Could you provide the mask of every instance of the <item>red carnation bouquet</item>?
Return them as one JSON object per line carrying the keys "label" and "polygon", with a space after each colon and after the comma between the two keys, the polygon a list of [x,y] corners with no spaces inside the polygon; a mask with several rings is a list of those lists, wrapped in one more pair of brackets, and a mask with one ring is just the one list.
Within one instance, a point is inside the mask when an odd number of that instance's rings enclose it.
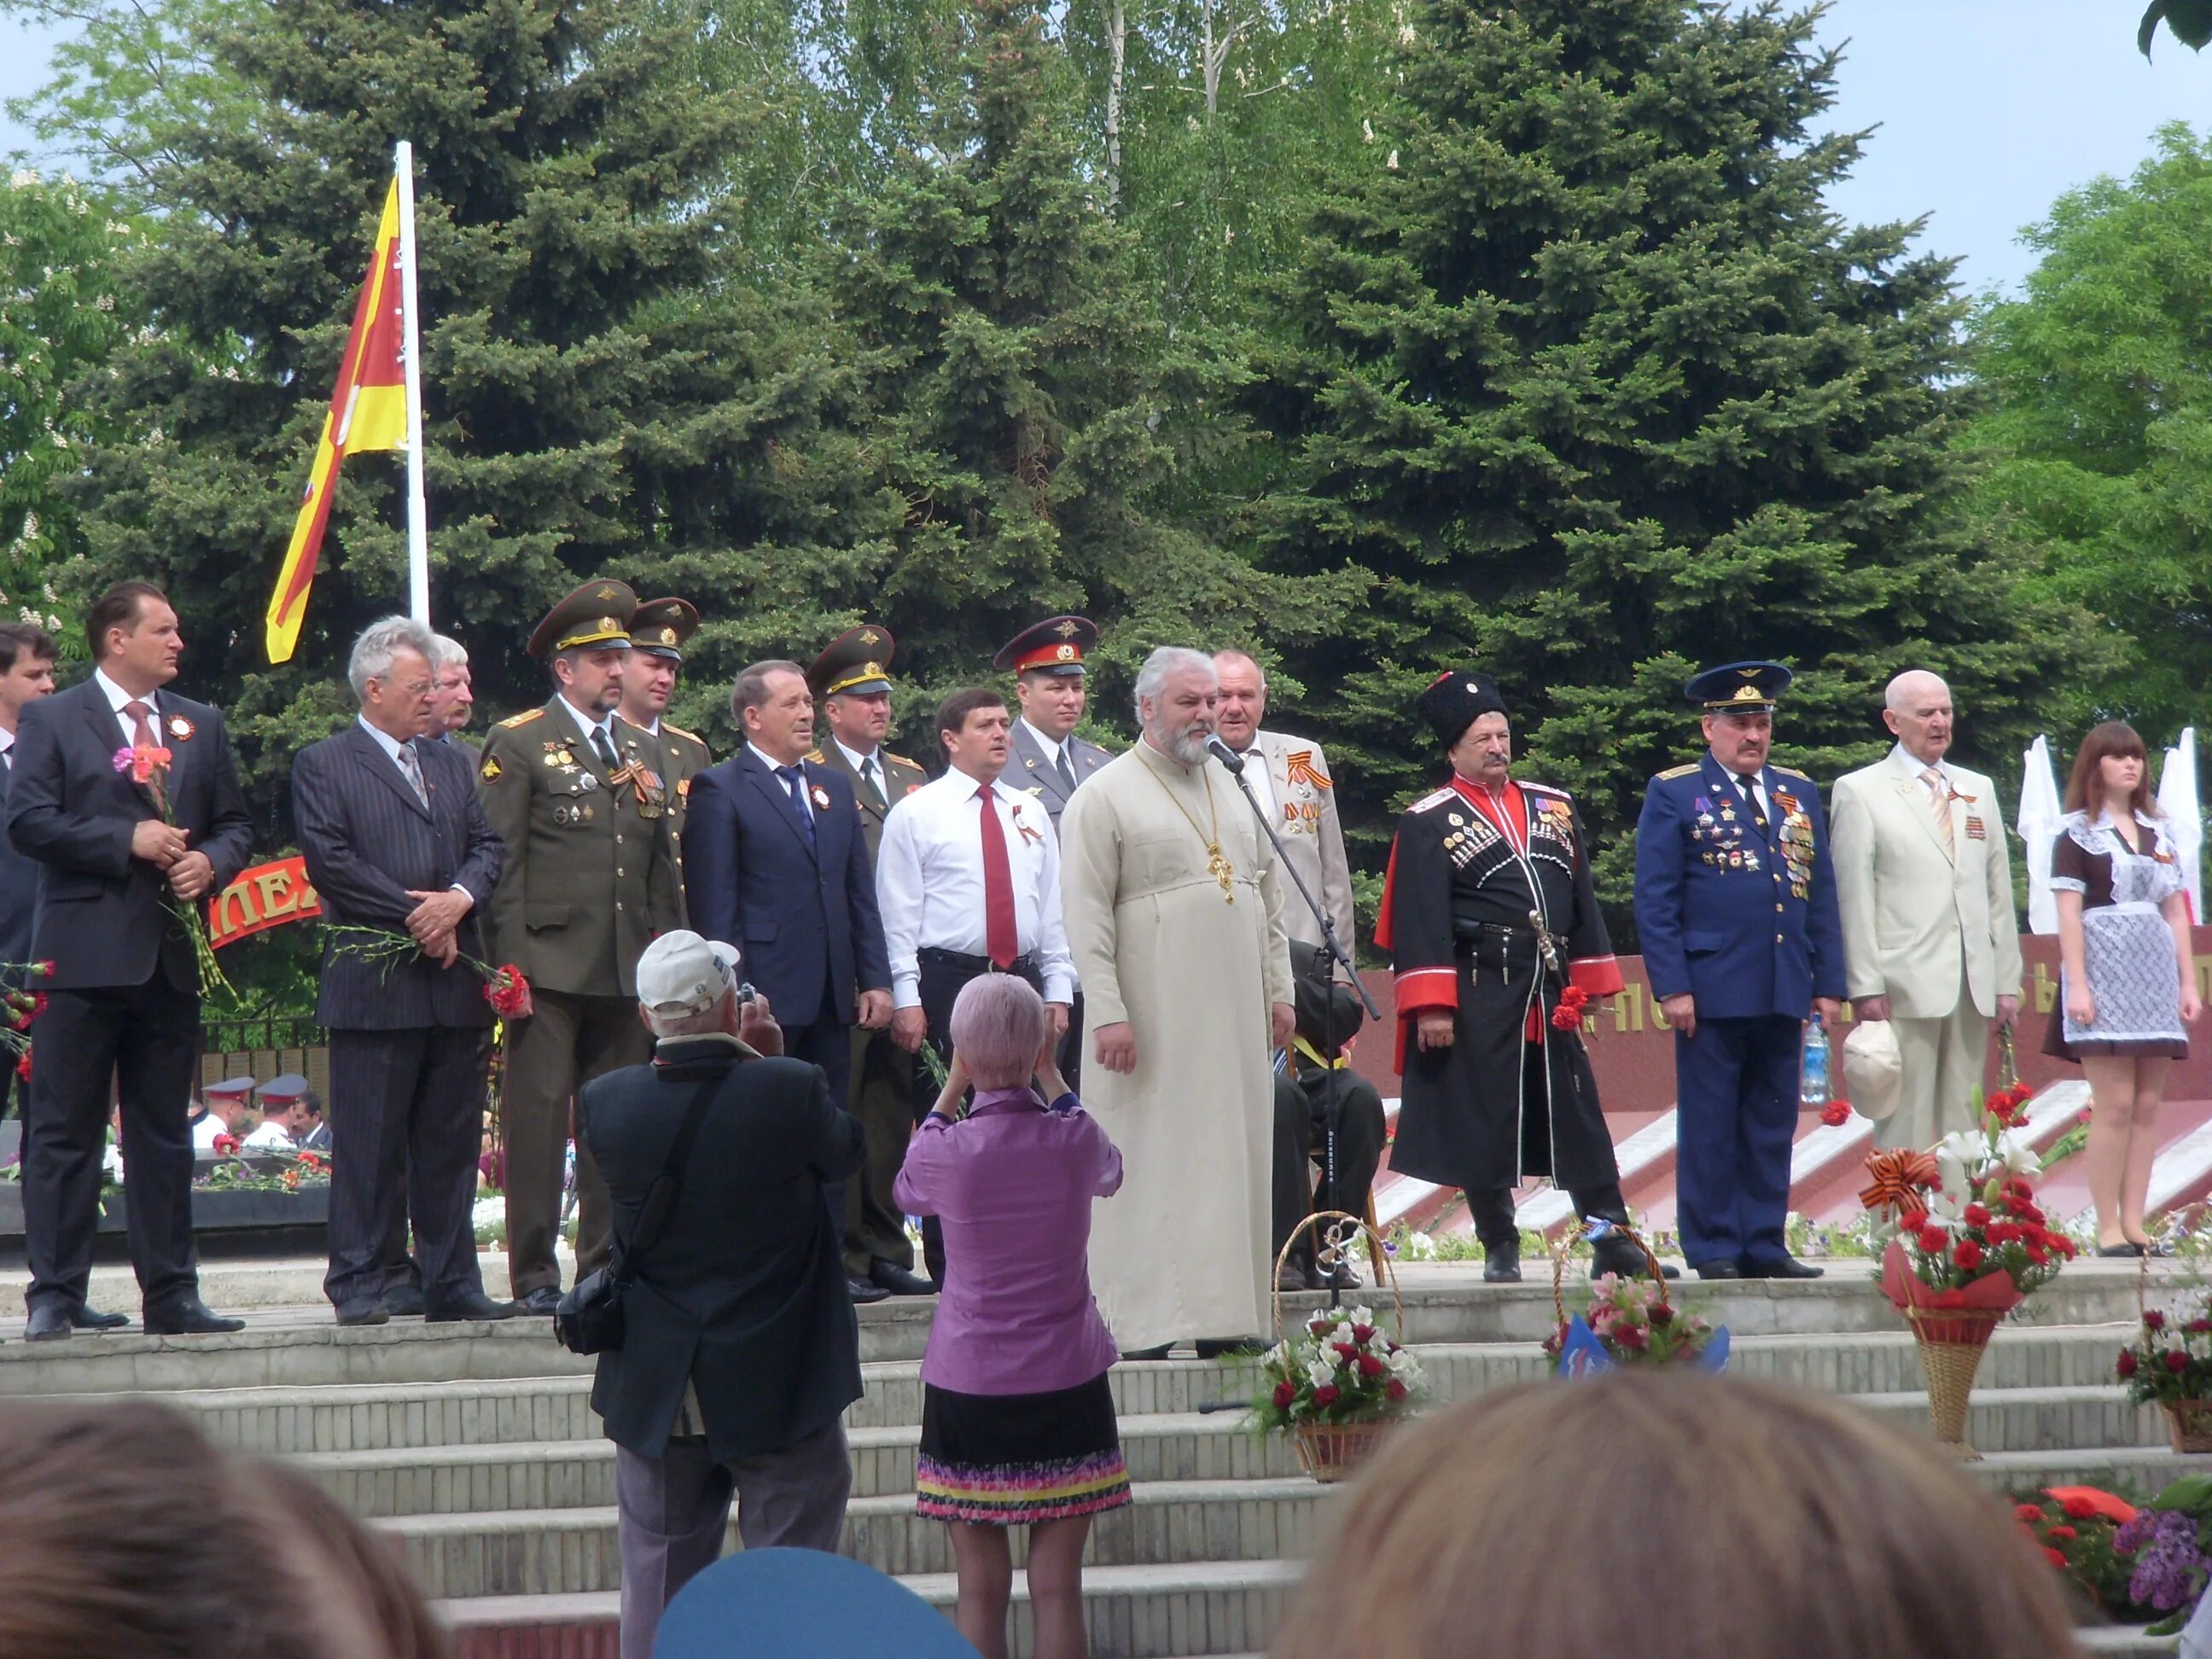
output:
{"label": "red carnation bouquet", "polygon": [[[384,965],[387,975],[396,964],[421,957],[421,947],[411,935],[386,929],[344,925],[330,925],[326,930],[337,940],[334,951]],[[517,964],[507,963],[495,966],[461,952],[457,960],[483,979],[484,998],[503,1021],[526,1018],[535,1011],[528,981]]]}
{"label": "red carnation bouquet", "polygon": [[2136,1339],[2118,1355],[2114,1369],[2132,1402],[2171,1405],[2212,1397],[2212,1293],[2185,1317],[2171,1317],[2157,1308],[2142,1310]]}
{"label": "red carnation bouquet", "polygon": [[27,1079],[31,1068],[32,1025],[46,1007],[48,1000],[45,993],[27,988],[32,982],[52,975],[55,963],[46,960],[24,963],[0,964],[0,1051],[13,1061],[17,1074]]}
{"label": "red carnation bouquet", "polygon": [[1344,1425],[1382,1420],[1406,1413],[1416,1407],[1424,1384],[1420,1367],[1411,1351],[1387,1337],[1367,1307],[1318,1310],[1302,1328],[1269,1349],[1260,1366],[1260,1391],[1253,1401],[1254,1422],[1263,1429],[1281,1431],[1305,1424]]}

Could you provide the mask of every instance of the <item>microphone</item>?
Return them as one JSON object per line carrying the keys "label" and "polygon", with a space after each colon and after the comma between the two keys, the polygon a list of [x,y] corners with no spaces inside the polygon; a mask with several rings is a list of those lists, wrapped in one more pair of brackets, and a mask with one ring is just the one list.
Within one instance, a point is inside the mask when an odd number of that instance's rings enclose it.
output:
{"label": "microphone", "polygon": [[1217,734],[1210,733],[1205,741],[1205,749],[1233,776],[1241,775],[1245,766],[1245,760],[1233,750]]}

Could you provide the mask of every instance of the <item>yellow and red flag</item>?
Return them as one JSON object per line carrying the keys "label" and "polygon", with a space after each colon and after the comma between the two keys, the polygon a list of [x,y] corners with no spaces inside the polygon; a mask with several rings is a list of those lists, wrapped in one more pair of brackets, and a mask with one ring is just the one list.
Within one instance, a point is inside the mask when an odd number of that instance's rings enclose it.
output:
{"label": "yellow and red flag", "polygon": [[404,374],[399,185],[396,179],[384,204],[373,259],[362,285],[302,503],[264,622],[266,651],[271,664],[289,660],[295,647],[341,463],[351,453],[404,449],[410,440]]}

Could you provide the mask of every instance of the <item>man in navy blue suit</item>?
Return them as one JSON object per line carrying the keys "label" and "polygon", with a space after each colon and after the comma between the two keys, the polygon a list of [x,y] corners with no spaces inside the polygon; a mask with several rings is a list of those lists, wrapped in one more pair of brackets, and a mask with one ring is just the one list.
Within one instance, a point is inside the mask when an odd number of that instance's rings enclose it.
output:
{"label": "man in navy blue suit", "polygon": [[1792,677],[1781,664],[1746,661],[1707,670],[1688,683],[1687,697],[1703,707],[1706,754],[1652,778],[1638,825],[1635,912],[1650,988],[1676,1039],[1679,1227],[1685,1259],[1705,1279],[1818,1277],[1822,1270],[1792,1258],[1784,1241],[1791,1150],[1797,1121],[1802,1025],[1815,1007],[1832,1027],[1845,989],[1839,911],[1820,792],[1806,775],[1769,763],[1775,699]]}
{"label": "man in navy blue suit", "polygon": [[[870,861],[851,785],[838,770],[805,760],[813,744],[814,706],[803,671],[793,662],[774,660],[755,664],[739,674],[732,691],[732,712],[747,742],[735,756],[693,776],[685,828],[684,890],[692,929],[740,950],[747,978],[767,996],[783,1029],[786,1054],[823,1067],[833,1101],[847,1098],[852,1026],[881,1030],[891,1017],[890,972]],[[848,1273],[848,1286],[854,1301],[878,1301],[889,1292]],[[842,1187],[829,1195],[833,1212],[842,1216]]]}

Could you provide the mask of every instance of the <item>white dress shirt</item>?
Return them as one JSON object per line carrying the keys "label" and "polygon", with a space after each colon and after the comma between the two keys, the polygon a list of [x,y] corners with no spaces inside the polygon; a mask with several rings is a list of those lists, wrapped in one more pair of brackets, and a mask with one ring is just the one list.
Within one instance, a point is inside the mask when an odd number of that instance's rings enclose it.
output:
{"label": "white dress shirt", "polygon": [[611,727],[616,711],[611,710],[594,722],[564,696],[555,699],[568,714],[583,738],[586,746],[590,749],[595,760],[603,760],[592,739],[594,732],[605,732],[611,750],[620,758],[622,747],[612,738]]}
{"label": "white dress shirt", "polygon": [[288,1129],[282,1124],[273,1120],[265,1120],[242,1142],[242,1150],[289,1152],[295,1150],[295,1143]]}
{"label": "white dress shirt", "polygon": [[133,720],[125,711],[127,704],[134,701],[143,702],[150,711],[148,717],[155,730],[157,744],[161,738],[159,694],[149,692],[141,698],[125,690],[98,668],[92,677],[109,702],[121,726],[125,742],[131,741],[133,734]]}
{"label": "white dress shirt", "polygon": [[833,737],[831,740],[847,761],[855,777],[872,788],[879,800],[887,800],[886,780],[879,748],[865,755],[843,744],[842,740]]}
{"label": "white dress shirt", "polygon": [[[787,781],[781,774],[781,764],[757,746],[749,744],[757,757],[769,770],[774,786],[788,799],[791,793]],[[809,818],[818,823],[818,815],[812,803],[811,797],[813,786],[805,779],[805,764],[803,760],[792,764],[800,773],[801,781],[799,798]]]}
{"label": "white dress shirt", "polygon": [[[1066,746],[1065,739],[1055,739],[1048,736],[1024,716],[1018,720],[1042,751],[1047,762],[1057,771]],[[1072,755],[1069,758],[1072,766]]]}
{"label": "white dress shirt", "polygon": [[[400,758],[401,745],[398,740],[368,721],[365,715],[357,715],[358,725],[374,738],[412,792],[413,785]],[[461,884],[455,882],[449,884],[449,890],[461,893],[471,899],[471,906],[476,902],[476,896]],[[426,793],[429,783],[425,775],[423,784]],[[288,1135],[286,1145],[290,1144]]]}
{"label": "white dress shirt", "polygon": [[0,765],[4,765],[9,770],[12,770],[12,751],[16,741],[16,734],[13,730],[0,729]]}
{"label": "white dress shirt", "polygon": [[[988,950],[978,781],[955,769],[902,797],[885,818],[876,870],[878,901],[890,962],[895,1007],[920,1006],[918,951],[928,947],[980,957]],[[1048,815],[1037,799],[994,782],[991,793],[1005,836],[1014,895],[1018,953],[1036,955],[1048,1002],[1070,1002],[1076,977],[1062,919],[1059,848]]]}

